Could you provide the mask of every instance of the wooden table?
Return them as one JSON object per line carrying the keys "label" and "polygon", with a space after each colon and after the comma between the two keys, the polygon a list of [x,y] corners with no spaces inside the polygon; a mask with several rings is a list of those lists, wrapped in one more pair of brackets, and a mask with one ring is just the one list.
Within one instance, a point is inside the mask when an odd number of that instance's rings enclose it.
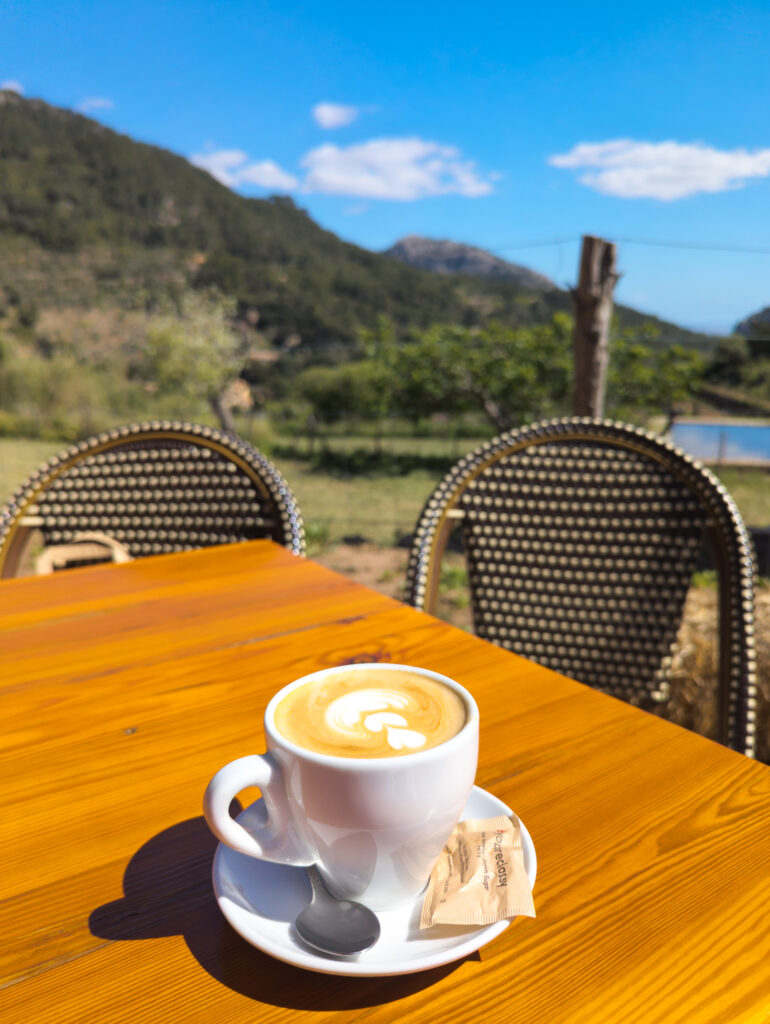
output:
{"label": "wooden table", "polygon": [[[0,1018],[9,1022],[222,1022],[321,1021],[478,1022],[754,1022],[770,1020],[770,933],[768,923],[770,770],[716,744],[611,699],[391,600],[265,541],[0,584],[0,686],[3,722],[1,847],[3,851]],[[464,962],[401,978],[351,979],[313,974],[271,959],[242,940],[222,918],[211,891],[210,873],[215,844],[201,816],[201,793],[214,770],[237,755],[262,750],[261,716],[268,697],[285,683],[311,670],[352,660],[389,660],[426,666],[453,676],[475,693],[482,721],[479,784],[513,807],[526,823],[537,847],[536,920],[516,919],[503,935]]]}

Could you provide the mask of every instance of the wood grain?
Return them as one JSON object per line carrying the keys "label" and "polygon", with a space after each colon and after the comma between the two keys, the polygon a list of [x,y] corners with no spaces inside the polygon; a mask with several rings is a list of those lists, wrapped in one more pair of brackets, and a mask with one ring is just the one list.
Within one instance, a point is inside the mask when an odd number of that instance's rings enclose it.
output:
{"label": "wood grain", "polygon": [[[0,907],[1,1020],[46,1022],[119,1021],[146,1022],[401,1021],[622,1022],[757,1022],[770,1020],[770,930],[767,923],[770,770],[752,761],[432,619],[264,541],[0,583],[0,711],[3,717]],[[311,974],[272,960],[240,939],[222,919],[211,892],[210,869],[215,843],[200,814],[201,795],[211,774],[232,757],[263,749],[261,718],[267,699],[284,683],[317,668],[353,660],[386,660],[422,665],[450,674],[475,693],[483,721],[478,782],[517,809],[535,840],[539,861],[535,920],[520,920],[473,958],[432,971],[393,979],[347,979]]]}

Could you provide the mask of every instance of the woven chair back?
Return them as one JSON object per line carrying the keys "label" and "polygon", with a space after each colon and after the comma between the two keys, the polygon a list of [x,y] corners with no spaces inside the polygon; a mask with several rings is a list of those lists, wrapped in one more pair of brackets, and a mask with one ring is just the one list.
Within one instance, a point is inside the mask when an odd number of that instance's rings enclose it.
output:
{"label": "woven chair back", "polygon": [[0,576],[15,575],[23,561],[25,548],[35,530],[45,549],[52,546],[63,550],[85,534],[101,533],[134,558],[259,538],[270,538],[299,554],[304,553],[304,530],[298,506],[285,480],[267,458],[246,443],[215,429],[181,422],[137,423],[95,436],[67,450],[44,465],[20,489],[0,516]]}
{"label": "woven chair back", "polygon": [[418,609],[435,610],[441,558],[453,527],[460,527],[466,556],[474,627],[476,634],[603,691],[646,707],[667,698],[673,649],[691,580],[706,542],[711,545],[720,581],[720,733],[722,741],[750,754],[754,748],[755,659],[753,633],[753,564],[750,540],[735,505],[713,475],[678,450],[644,431],[608,422],[574,419],[539,424],[500,436],[460,461],[429,498],[418,525],[408,568],[408,598]]}

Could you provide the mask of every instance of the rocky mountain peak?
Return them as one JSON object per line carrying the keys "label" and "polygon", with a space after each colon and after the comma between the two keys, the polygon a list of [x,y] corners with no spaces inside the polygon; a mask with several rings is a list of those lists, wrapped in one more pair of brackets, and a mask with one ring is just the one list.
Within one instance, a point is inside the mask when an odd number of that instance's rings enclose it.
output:
{"label": "rocky mountain peak", "polygon": [[408,236],[398,241],[382,254],[403,263],[439,274],[460,274],[479,277],[511,279],[523,287],[548,291],[556,286],[548,278],[525,267],[506,261],[483,249],[449,240],[437,240],[416,236]]}

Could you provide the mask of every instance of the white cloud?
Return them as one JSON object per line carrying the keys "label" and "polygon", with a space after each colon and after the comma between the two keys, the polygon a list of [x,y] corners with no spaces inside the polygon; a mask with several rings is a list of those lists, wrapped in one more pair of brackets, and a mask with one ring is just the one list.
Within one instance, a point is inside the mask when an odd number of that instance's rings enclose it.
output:
{"label": "white cloud", "polygon": [[[472,162],[463,159],[456,148],[416,138],[374,140],[346,147],[327,144],[307,152],[300,162],[306,173],[301,185],[302,192],[344,195],[363,199],[412,200],[435,195],[456,194],[468,197],[477,197],[492,193],[492,183],[479,177]],[[291,191],[300,187],[300,180],[271,160],[253,161],[245,151],[239,149],[208,150],[189,157],[192,164],[206,171],[231,189],[248,184],[279,191]],[[350,209],[361,212],[361,205]]]}
{"label": "white cloud", "polygon": [[299,181],[271,160],[250,162],[248,154],[241,150],[232,149],[215,151],[193,155],[189,161],[196,166],[207,171],[219,181],[231,188],[246,184],[255,185],[263,188],[290,191],[297,187]]}
{"label": "white cloud", "polygon": [[88,113],[95,110],[104,109],[112,109],[114,105],[113,101],[109,99],[101,97],[87,97],[78,104],[76,109],[82,113]]}
{"label": "white cloud", "polygon": [[313,107],[312,112],[313,118],[320,127],[327,129],[332,129],[345,126],[355,120],[359,112],[357,107],[326,102],[322,102]]}
{"label": "white cloud", "polygon": [[659,143],[641,142],[629,139],[619,139],[598,143],[580,143],[567,153],[550,157],[548,161],[552,166],[571,169],[590,169],[577,177],[581,183],[603,194],[626,198],[652,198],[667,201],[684,198],[701,192],[714,193],[743,187],[749,178],[770,176],[770,149],[759,149],[751,152],[744,149],[720,150],[699,143],[685,144],[669,141]]}
{"label": "white cloud", "polygon": [[248,156],[243,150],[217,150],[191,156],[189,161],[195,166],[205,170],[222,183],[232,187],[236,182],[236,177],[232,172],[248,160]]}
{"label": "white cloud", "polygon": [[374,140],[346,147],[326,144],[307,153],[300,162],[307,172],[302,191],[404,201],[452,193],[470,197],[487,196],[492,190],[491,184],[478,177],[473,163],[462,159],[456,148],[417,138],[392,138]]}
{"label": "white cloud", "polygon": [[20,95],[24,95],[24,89],[20,82],[11,79],[0,82],[0,90],[5,90],[14,92]]}
{"label": "white cloud", "polygon": [[272,160],[265,160],[248,164],[237,171],[238,184],[250,184],[272,189],[292,190],[297,187],[298,182],[296,178],[284,170]]}

